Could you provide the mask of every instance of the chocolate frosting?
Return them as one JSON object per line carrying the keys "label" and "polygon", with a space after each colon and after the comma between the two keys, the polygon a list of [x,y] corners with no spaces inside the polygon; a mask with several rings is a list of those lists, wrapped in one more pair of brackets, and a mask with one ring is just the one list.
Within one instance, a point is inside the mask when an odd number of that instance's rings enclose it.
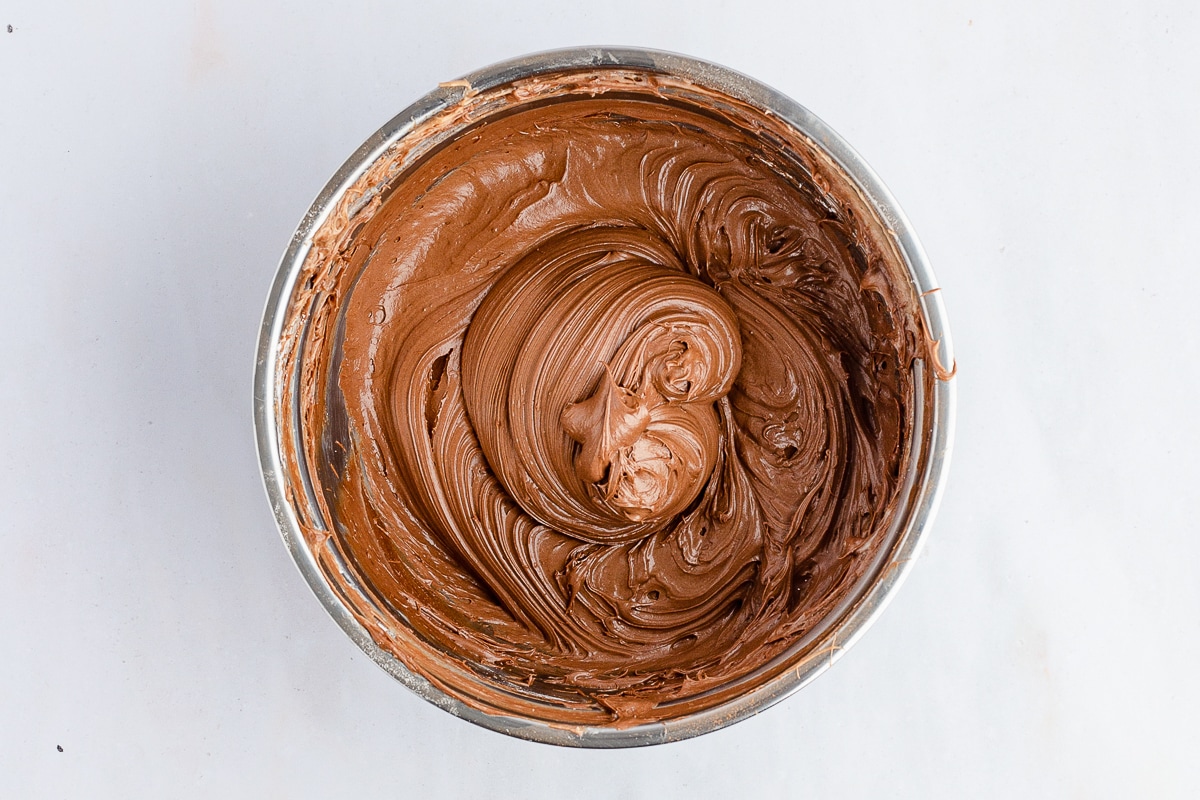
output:
{"label": "chocolate frosting", "polygon": [[914,431],[914,365],[927,349],[913,292],[887,234],[834,166],[787,127],[727,97],[648,72],[612,70],[545,78],[465,96],[454,116],[435,119],[378,168],[377,182],[313,248],[291,326],[296,380],[283,390],[301,394],[303,436],[290,460],[312,476],[314,513],[302,523],[327,575],[377,642],[444,690],[476,706],[568,725],[632,724],[669,718],[715,704],[778,671],[779,654],[795,649],[845,606],[890,539]]}

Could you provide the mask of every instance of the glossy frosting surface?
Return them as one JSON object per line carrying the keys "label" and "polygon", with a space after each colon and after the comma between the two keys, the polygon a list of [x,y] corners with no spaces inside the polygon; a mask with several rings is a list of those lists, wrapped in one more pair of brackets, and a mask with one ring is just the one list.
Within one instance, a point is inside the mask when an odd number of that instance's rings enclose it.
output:
{"label": "glossy frosting surface", "polygon": [[665,92],[653,76],[626,72],[513,91],[492,102],[486,121],[462,124],[396,173],[336,241],[318,243],[304,288],[310,300],[296,390],[303,398],[305,436],[293,461],[313,474],[317,507],[334,525],[309,527],[312,542],[332,540],[338,565],[325,567],[332,581],[354,582],[373,602],[353,608],[377,642],[450,694],[478,706],[570,725],[637,724],[705,708],[774,670],[777,658],[844,606],[885,547],[898,504],[913,432],[914,363],[925,351],[911,288],[885,235],[831,168],[765,120],[755,129],[750,111],[713,112],[714,98]]}

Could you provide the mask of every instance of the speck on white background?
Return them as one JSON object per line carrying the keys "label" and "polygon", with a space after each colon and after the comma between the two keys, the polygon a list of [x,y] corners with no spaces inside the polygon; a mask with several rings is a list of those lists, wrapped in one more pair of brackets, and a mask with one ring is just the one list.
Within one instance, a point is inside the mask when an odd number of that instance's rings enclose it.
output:
{"label": "speck on white background", "polygon": [[[0,797],[599,797],[1194,797],[1199,790],[1200,528],[1197,523],[1200,370],[1197,235],[1200,230],[1200,21],[1195,3],[973,2],[399,2],[11,2],[0,5],[0,534],[5,559],[0,600]],[[944,502],[922,558],[884,616],[834,668],[785,703],[733,727],[688,742],[624,752],[576,752],[513,740],[460,721],[413,696],[356,649],[310,593],[280,542],[259,479],[250,412],[254,345],[268,288],[291,233],[323,183],[371,132],[437,83],[518,54],[589,43],[675,50],[738,69],[793,96],[841,133],[884,178],[917,229],[943,288],[960,370],[957,443]]]}

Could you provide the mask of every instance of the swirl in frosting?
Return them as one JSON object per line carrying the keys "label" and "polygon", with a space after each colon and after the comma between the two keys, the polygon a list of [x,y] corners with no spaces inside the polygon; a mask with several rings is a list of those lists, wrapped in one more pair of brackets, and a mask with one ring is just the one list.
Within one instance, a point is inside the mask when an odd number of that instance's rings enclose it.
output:
{"label": "swirl in frosting", "polygon": [[[356,227],[314,259],[312,317],[301,381],[307,400],[305,460],[313,465],[340,559],[386,613],[361,614],[378,641],[455,696],[507,712],[526,708],[563,725],[665,719],[719,699],[813,631],[845,602],[881,551],[897,504],[913,427],[913,362],[920,354],[912,291],[885,236],[809,150],[656,90],[645,76],[609,75],[598,92],[578,89],[591,76],[557,89],[553,103],[513,103],[513,110],[457,132],[390,181]],[[446,655],[482,689],[463,690],[449,670],[430,665]],[[397,645],[397,629],[416,633]]]}

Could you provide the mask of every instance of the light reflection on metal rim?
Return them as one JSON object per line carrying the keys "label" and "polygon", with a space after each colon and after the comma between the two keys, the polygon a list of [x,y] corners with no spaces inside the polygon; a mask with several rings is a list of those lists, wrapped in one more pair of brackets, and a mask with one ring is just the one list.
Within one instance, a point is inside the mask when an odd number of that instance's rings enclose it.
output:
{"label": "light reflection on metal rim", "polygon": [[897,203],[873,171],[837,134],[805,108],[780,93],[731,70],[685,56],[641,49],[579,48],[531,55],[497,64],[435,89],[399,114],[365,142],[334,175],[303,218],[283,258],[268,298],[258,344],[254,388],[254,415],[258,450],[265,487],[284,542],[313,592],[350,637],[380,666],[423,698],[457,716],[505,734],[551,744],[599,748],[632,747],[680,740],[718,729],[759,712],[799,690],[839,659],[880,614],[912,567],[940,500],[952,445],[955,396],[954,381],[933,380],[932,419],[915,419],[914,430],[927,433],[914,449],[914,461],[922,466],[910,475],[909,502],[898,537],[862,595],[815,644],[807,642],[803,656],[780,656],[795,659],[784,673],[733,700],[685,717],[622,729],[603,727],[562,728],[536,720],[484,713],[440,691],[374,642],[326,581],[302,535],[280,455],[281,424],[295,425],[292,409],[277,409],[276,387],[282,328],[296,283],[314,236],[347,190],[390,147],[420,123],[460,100],[467,87],[482,90],[531,76],[573,68],[634,67],[669,73],[740,99],[788,123],[832,158],[868,199],[894,237],[920,298],[928,334],[937,342],[941,364],[953,365],[953,351],[940,291],[918,239]]}

